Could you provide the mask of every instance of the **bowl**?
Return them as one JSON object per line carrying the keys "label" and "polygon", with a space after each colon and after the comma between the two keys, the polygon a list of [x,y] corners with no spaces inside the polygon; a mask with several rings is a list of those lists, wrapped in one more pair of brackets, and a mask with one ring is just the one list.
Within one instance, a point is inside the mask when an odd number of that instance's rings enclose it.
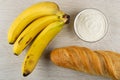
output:
{"label": "bowl", "polygon": [[95,42],[101,40],[106,34],[108,30],[108,21],[105,15],[100,10],[91,8],[92,9],[85,9],[79,12],[76,16],[74,22],[74,30],[77,36],[84,41],[91,42]]}

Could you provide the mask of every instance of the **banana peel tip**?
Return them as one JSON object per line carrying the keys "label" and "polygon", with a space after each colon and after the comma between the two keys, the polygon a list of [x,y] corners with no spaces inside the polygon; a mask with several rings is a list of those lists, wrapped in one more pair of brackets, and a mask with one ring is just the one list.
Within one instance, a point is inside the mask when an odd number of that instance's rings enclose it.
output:
{"label": "banana peel tip", "polygon": [[10,45],[13,45],[15,43],[9,42]]}
{"label": "banana peel tip", "polygon": [[17,52],[16,54],[15,52],[14,55],[18,56]]}
{"label": "banana peel tip", "polygon": [[23,73],[24,78],[25,77],[29,75],[31,73]]}

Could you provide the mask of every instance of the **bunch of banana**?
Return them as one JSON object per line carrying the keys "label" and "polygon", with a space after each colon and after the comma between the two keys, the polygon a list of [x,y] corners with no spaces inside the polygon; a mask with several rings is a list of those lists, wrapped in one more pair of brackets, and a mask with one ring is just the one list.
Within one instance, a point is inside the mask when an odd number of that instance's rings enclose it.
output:
{"label": "bunch of banana", "polygon": [[28,45],[29,44],[32,42],[32,43],[29,50],[28,51],[22,65],[22,70],[23,76],[26,76],[30,74],[34,69],[36,65],[39,60],[40,57],[47,46],[52,39],[60,32],[64,25],[64,24],[68,23],[69,19],[69,15],[68,15],[61,11],[56,3],[52,2],[42,2],[35,4],[26,9],[15,19],[10,28],[8,32],[8,41],[10,44],[14,44],[13,46],[13,50],[14,54],[18,56]]}

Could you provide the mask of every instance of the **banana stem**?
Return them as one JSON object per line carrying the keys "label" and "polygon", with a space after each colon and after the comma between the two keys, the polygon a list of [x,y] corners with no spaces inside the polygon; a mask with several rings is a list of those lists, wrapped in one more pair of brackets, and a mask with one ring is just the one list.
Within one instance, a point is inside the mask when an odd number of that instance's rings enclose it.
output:
{"label": "banana stem", "polygon": [[65,24],[69,24],[70,22],[70,15],[67,14],[63,15],[63,16]]}

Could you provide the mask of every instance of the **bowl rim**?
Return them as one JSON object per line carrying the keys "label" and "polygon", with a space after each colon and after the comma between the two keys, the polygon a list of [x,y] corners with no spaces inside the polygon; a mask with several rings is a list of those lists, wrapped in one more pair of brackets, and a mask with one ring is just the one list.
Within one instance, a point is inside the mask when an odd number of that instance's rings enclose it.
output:
{"label": "bowl rim", "polygon": [[[85,42],[87,42],[92,43],[97,42],[101,40],[105,37],[108,32],[109,25],[108,20],[106,16],[103,12],[98,9],[94,8],[84,8],[86,9],[82,9],[79,13],[78,12],[74,20],[74,32],[77,36],[78,38]],[[103,35],[103,36],[96,40],[92,41],[86,40],[81,37],[76,28],[76,26],[77,20],[81,13],[82,12],[86,10],[90,10],[89,9],[95,10],[100,12],[100,14],[101,12],[104,17],[106,25],[105,28],[104,32],[105,31]]]}

